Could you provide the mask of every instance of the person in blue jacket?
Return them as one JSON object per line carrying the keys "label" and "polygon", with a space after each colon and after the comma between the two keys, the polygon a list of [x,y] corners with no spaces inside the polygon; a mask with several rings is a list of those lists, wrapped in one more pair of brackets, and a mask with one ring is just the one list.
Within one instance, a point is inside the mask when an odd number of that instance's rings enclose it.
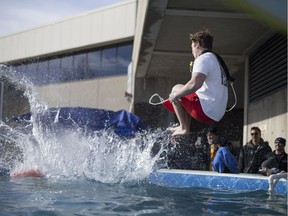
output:
{"label": "person in blue jacket", "polygon": [[228,147],[229,146],[220,146],[214,158],[212,163],[212,167],[213,171],[216,171],[220,173],[238,173],[237,163],[237,159],[236,158],[230,151]]}
{"label": "person in blue jacket", "polygon": [[207,131],[207,139],[210,146],[210,169],[208,170],[215,171],[216,171],[220,173],[238,173],[237,163],[237,159],[231,151],[233,148],[232,144],[224,139],[224,138],[220,136],[216,127],[209,127]]}

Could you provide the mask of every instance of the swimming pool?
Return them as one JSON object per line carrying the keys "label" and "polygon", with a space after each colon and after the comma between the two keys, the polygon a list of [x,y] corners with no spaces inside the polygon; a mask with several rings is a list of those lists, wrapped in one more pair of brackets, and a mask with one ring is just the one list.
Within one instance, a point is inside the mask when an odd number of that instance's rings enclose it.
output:
{"label": "swimming pool", "polygon": [[240,192],[220,190],[215,190],[204,188],[173,188],[157,186],[144,181],[110,184],[87,180],[49,179],[25,178],[11,179],[2,177],[0,180],[0,209],[1,215],[287,215],[287,197],[278,195],[270,196],[264,191]]}

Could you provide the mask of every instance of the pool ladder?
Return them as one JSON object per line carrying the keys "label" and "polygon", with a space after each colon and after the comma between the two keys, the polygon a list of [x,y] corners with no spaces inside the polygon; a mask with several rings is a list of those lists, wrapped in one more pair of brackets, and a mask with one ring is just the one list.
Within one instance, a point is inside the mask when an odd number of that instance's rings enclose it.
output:
{"label": "pool ladder", "polygon": [[283,178],[287,180],[288,178],[288,173],[284,172],[280,172],[280,173],[270,175],[268,179],[269,185],[268,191],[271,193],[273,193],[276,186],[278,182],[281,178]]}

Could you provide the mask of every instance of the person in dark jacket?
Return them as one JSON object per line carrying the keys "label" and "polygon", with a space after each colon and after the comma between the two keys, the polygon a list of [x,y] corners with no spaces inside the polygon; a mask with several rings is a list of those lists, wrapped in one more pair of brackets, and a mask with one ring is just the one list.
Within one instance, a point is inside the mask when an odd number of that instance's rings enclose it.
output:
{"label": "person in dark jacket", "polygon": [[286,152],[285,151],[286,139],[285,139],[281,137],[277,137],[274,143],[275,145],[275,149],[273,152],[273,156],[264,161],[261,165],[261,169],[260,172],[264,175],[268,176],[272,174],[276,174],[280,172],[287,172],[287,162],[288,156]]}
{"label": "person in dark jacket", "polygon": [[264,142],[264,141],[261,137],[261,132],[260,128],[256,127],[252,127],[251,129],[251,133],[252,139],[245,145],[241,148],[238,161],[238,169],[239,173],[254,173],[254,174],[258,173],[259,169],[261,166],[262,162],[272,156],[272,150],[268,142]]}
{"label": "person in dark jacket", "polygon": [[286,152],[285,151],[286,139],[282,138],[283,137],[279,137],[275,140],[274,145],[275,143],[275,150],[273,152],[273,156],[276,160],[278,165],[278,169],[281,171],[279,172],[283,171],[287,172],[287,162],[288,156]]}

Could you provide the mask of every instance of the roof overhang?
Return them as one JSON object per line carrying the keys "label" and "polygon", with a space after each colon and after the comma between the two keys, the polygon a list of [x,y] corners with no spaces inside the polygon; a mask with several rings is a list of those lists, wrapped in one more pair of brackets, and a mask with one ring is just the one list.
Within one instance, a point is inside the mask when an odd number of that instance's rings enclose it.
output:
{"label": "roof overhang", "polygon": [[238,10],[220,1],[214,0],[207,1],[197,0],[152,0],[149,4],[145,21],[138,64],[136,74],[136,78],[163,77],[173,79],[187,79],[189,76],[189,63],[192,59],[191,48],[191,42],[189,38],[189,33],[193,33],[203,28],[208,28],[214,36],[214,44],[213,50],[220,54],[225,60],[232,75],[237,76],[237,73],[243,72],[243,66],[245,59],[262,41],[266,39],[273,33],[273,29],[263,22],[259,21],[256,17]]}

